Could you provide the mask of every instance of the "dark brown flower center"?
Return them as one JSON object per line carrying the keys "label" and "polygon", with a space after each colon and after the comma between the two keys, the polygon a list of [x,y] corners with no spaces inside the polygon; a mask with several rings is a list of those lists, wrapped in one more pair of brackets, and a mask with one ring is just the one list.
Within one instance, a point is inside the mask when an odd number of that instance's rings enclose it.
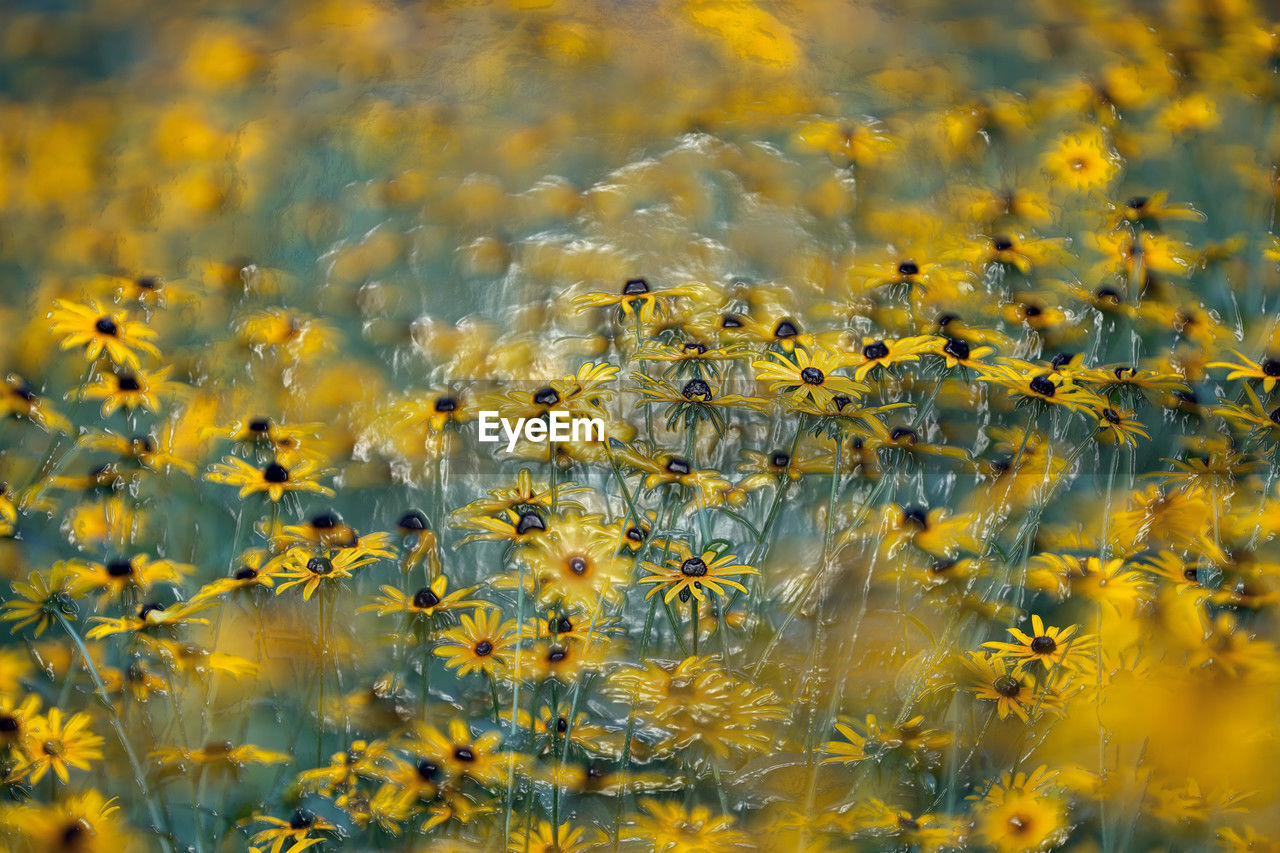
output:
{"label": "dark brown flower center", "polygon": [[692,379],[684,385],[681,393],[687,399],[695,399],[710,400],[712,396],[712,390],[708,383],[701,379]]}
{"label": "dark brown flower center", "polygon": [[102,335],[115,336],[118,334],[118,327],[115,321],[110,317],[103,316],[95,321],[95,330]]}
{"label": "dark brown flower center", "polygon": [[129,373],[118,374],[117,381],[119,390],[124,391],[138,391],[141,387],[140,383],[136,375]]}
{"label": "dark brown flower center", "polygon": [[398,527],[406,531],[418,531],[427,529],[427,520],[425,514],[419,510],[414,509],[407,512],[401,516],[397,523]]}
{"label": "dark brown flower center", "polygon": [[114,560],[107,563],[105,568],[108,576],[115,578],[130,577],[133,573],[133,566],[131,561],[125,560]]}
{"label": "dark brown flower center", "polygon": [[779,451],[772,454],[770,461],[771,466],[780,469],[784,469],[790,464],[790,455],[784,452]]}
{"label": "dark brown flower center", "polygon": [[995,690],[998,694],[1007,698],[1013,698],[1017,697],[1021,689],[1021,683],[1015,678],[1008,675],[1002,675],[995,679],[993,686]]}
{"label": "dark brown flower center", "polygon": [[553,406],[560,402],[561,398],[557,391],[550,386],[546,386],[535,392],[532,399],[535,404],[543,406]]}
{"label": "dark brown flower center", "polygon": [[1262,361],[1261,368],[1263,373],[1269,377],[1280,377],[1280,360],[1272,358],[1268,358]]}
{"label": "dark brown flower center", "polygon": [[453,755],[456,760],[467,763],[475,761],[476,755],[470,746],[457,746],[453,751]]}
{"label": "dark brown flower center", "polygon": [[441,396],[435,400],[433,408],[438,413],[447,413],[455,411],[458,407],[457,401],[453,397],[445,396]]}
{"label": "dark brown flower center", "polygon": [[774,334],[776,338],[788,338],[796,336],[799,332],[798,328],[793,321],[787,319],[779,322],[775,329]]}
{"label": "dark brown flower center", "polygon": [[418,776],[425,781],[431,781],[438,776],[440,768],[437,764],[427,759],[422,759],[417,764],[415,768]]}
{"label": "dark brown flower center", "polygon": [[887,357],[890,353],[889,347],[882,341],[876,341],[863,347],[862,354],[868,360],[878,360]]}
{"label": "dark brown flower center", "polygon": [[439,597],[429,588],[424,587],[418,590],[414,595],[412,599],[413,606],[419,609],[425,609],[433,607],[440,603]]}
{"label": "dark brown flower center", "polygon": [[1056,392],[1056,387],[1052,381],[1045,376],[1037,376],[1030,381],[1029,387],[1032,392],[1045,397],[1052,397]]}
{"label": "dark brown flower center", "polygon": [[278,463],[272,461],[264,470],[263,475],[265,482],[276,484],[284,483],[289,481],[289,473],[287,469]]}
{"label": "dark brown flower center", "polygon": [[1103,418],[1108,422],[1112,424],[1120,424],[1122,420],[1118,413],[1114,410],[1110,408],[1104,408],[1102,411]]}
{"label": "dark brown flower center", "polygon": [[822,371],[815,367],[810,366],[803,369],[800,374],[802,381],[806,384],[816,386],[822,385],[825,380],[825,376]]}
{"label": "dark brown flower center", "polygon": [[683,562],[680,568],[681,573],[688,577],[701,577],[707,574],[708,568],[705,562],[699,557],[691,557]]}
{"label": "dark brown flower center", "polygon": [[899,274],[905,276],[914,276],[919,274],[921,268],[913,261],[907,260],[899,263],[897,269]]}
{"label": "dark brown flower center", "polygon": [[484,657],[488,656],[493,653],[494,648],[493,643],[488,640],[482,640],[474,645],[474,652],[477,656]]}
{"label": "dark brown flower center", "polygon": [[954,358],[961,361],[967,360],[972,352],[969,345],[966,341],[956,338],[949,338],[943,348],[944,352]]}
{"label": "dark brown flower center", "polygon": [[546,658],[549,663],[559,663],[563,661],[568,657],[568,653],[565,648],[558,646],[552,646],[548,652]]}
{"label": "dark brown flower center", "polygon": [[251,580],[257,578],[259,574],[257,570],[251,567],[246,566],[238,569],[233,576],[235,580]]}
{"label": "dark brown flower center", "polygon": [[997,252],[1005,252],[1011,250],[1014,244],[1011,240],[1006,237],[998,237],[993,238],[992,245]]}
{"label": "dark brown flower center", "polygon": [[306,564],[307,569],[314,574],[321,575],[327,575],[333,571],[333,565],[330,559],[323,557],[311,557]]}
{"label": "dark brown flower center", "polygon": [[575,555],[568,560],[568,568],[574,574],[580,576],[584,575],[588,571],[589,565],[587,560],[581,556]]}
{"label": "dark brown flower center", "polygon": [[534,530],[546,530],[545,523],[539,514],[530,510],[522,513],[521,514],[515,528],[515,532],[519,535],[523,535]]}
{"label": "dark brown flower center", "polygon": [[1037,654],[1043,655],[1052,654],[1057,648],[1057,643],[1052,637],[1041,635],[1033,638],[1030,644],[1031,651]]}
{"label": "dark brown flower center", "polygon": [[628,279],[625,283],[622,291],[623,295],[631,296],[640,295],[650,292],[650,288],[647,279],[640,277]]}
{"label": "dark brown flower center", "polygon": [[690,474],[692,469],[687,460],[679,457],[671,457],[666,464],[665,469],[670,473],[679,476],[684,476]]}

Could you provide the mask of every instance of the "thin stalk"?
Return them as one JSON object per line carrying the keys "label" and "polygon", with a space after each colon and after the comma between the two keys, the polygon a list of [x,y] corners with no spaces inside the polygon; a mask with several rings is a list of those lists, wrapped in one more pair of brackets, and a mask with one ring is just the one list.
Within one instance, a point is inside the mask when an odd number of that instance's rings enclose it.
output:
{"label": "thin stalk", "polygon": [[145,780],[145,773],[129,742],[118,714],[110,699],[96,666],[81,637],[62,612],[53,611],[63,629],[75,644],[93,684],[97,697],[108,713],[108,720],[129,762],[135,781],[146,805],[149,817],[157,830],[157,838],[164,851],[173,851],[170,841],[172,832]]}

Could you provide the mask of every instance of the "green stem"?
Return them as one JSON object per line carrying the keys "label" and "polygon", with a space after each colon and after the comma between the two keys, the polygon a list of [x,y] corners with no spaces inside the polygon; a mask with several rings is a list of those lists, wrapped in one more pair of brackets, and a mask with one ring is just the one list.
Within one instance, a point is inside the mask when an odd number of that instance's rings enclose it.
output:
{"label": "green stem", "polygon": [[92,680],[97,697],[108,713],[108,720],[130,765],[136,783],[147,807],[148,814],[157,831],[157,838],[164,851],[171,851],[172,830],[168,825],[145,780],[145,773],[129,742],[118,714],[83,640],[62,612],[55,610],[55,615],[64,630],[77,647],[86,670]]}

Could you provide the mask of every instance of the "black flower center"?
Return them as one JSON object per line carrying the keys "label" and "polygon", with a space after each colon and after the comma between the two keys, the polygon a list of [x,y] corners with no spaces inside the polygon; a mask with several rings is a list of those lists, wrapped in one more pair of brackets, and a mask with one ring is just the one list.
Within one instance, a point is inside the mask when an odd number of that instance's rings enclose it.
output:
{"label": "black flower center", "polygon": [[416,771],[419,777],[425,781],[430,781],[437,777],[440,769],[437,764],[427,759],[421,759],[416,766]]}
{"label": "black flower center", "polygon": [[805,384],[817,386],[822,385],[825,380],[825,376],[822,371],[815,367],[810,366],[803,369],[800,374],[801,379]]}
{"label": "black flower center", "polygon": [[160,289],[163,284],[163,280],[156,276],[144,276],[137,279],[135,283],[142,290],[154,291]]}
{"label": "black flower center", "polygon": [[1007,698],[1012,698],[1017,697],[1021,689],[1021,683],[1015,678],[1008,675],[1001,675],[994,681],[993,686],[995,690],[998,694]]}
{"label": "black flower center", "polygon": [[1193,568],[1188,568],[1183,571],[1183,577],[1187,580],[1193,582],[1198,582],[1198,572],[1196,568],[1192,567]]}
{"label": "black flower center", "polygon": [[1011,240],[1006,237],[995,237],[992,242],[993,248],[998,252],[1003,252],[1011,250],[1014,244]]}
{"label": "black flower center", "polygon": [[535,392],[532,399],[535,404],[545,406],[553,406],[560,402],[561,398],[557,391],[550,386],[546,386]]}
{"label": "black flower center", "polygon": [[233,576],[235,580],[251,580],[257,578],[259,574],[257,570],[251,567],[246,566],[238,569]]}
{"label": "black flower center", "polygon": [[1261,364],[1262,372],[1269,377],[1280,377],[1280,360],[1272,358],[1266,358]]}
{"label": "black flower center", "polygon": [[304,830],[309,828],[315,823],[315,815],[309,811],[304,809],[297,809],[290,820],[290,828],[294,830]]}
{"label": "black flower center", "polygon": [[1054,356],[1050,363],[1055,370],[1067,364],[1074,358],[1074,354],[1066,352],[1061,352]]}
{"label": "black flower center", "polygon": [[918,439],[918,433],[914,429],[904,426],[896,426],[890,432],[890,439],[896,442],[905,440],[908,443],[915,443]]}
{"label": "black flower center", "polygon": [[138,391],[141,387],[140,383],[136,375],[130,373],[118,374],[117,381],[119,390],[124,391]]}
{"label": "black flower center", "polygon": [[84,818],[78,818],[66,825],[61,834],[62,849],[78,849],[82,841],[93,834],[92,828]]}
{"label": "black flower center", "polygon": [[1101,287],[1095,291],[1095,297],[1100,301],[1120,302],[1120,293],[1111,287]]}
{"label": "black flower center", "polygon": [[695,378],[687,382],[683,388],[681,393],[687,399],[695,399],[710,400],[712,395],[712,391],[708,383],[704,380]]}
{"label": "black flower center", "polygon": [[402,515],[397,523],[400,529],[408,531],[418,531],[427,529],[427,520],[425,515],[421,510],[413,509]]}
{"label": "black flower center", "polygon": [[114,560],[107,563],[105,568],[108,576],[115,578],[121,578],[131,576],[133,572],[133,566],[131,561],[125,560]]}
{"label": "black flower center", "polygon": [[523,535],[534,530],[546,530],[545,523],[539,514],[531,510],[521,513],[515,528],[515,532],[519,535]]}
{"label": "black flower center", "polygon": [[573,625],[570,619],[564,616],[559,616],[561,617],[549,619],[549,630],[553,633],[570,633],[573,629]]}
{"label": "black flower center", "polygon": [[788,453],[779,451],[772,454],[770,458],[770,465],[779,469],[784,469],[789,465],[790,457]]}
{"label": "black flower center", "polygon": [[475,761],[476,755],[470,746],[457,746],[453,751],[454,758],[459,761],[469,763]]}
{"label": "black flower center", "polygon": [[311,557],[306,564],[307,569],[314,574],[321,575],[329,574],[334,569],[331,560],[325,557]]}
{"label": "black flower center", "polygon": [[20,728],[20,723],[16,717],[10,714],[2,714],[0,717],[0,734],[15,734]]}
{"label": "black flower center", "polygon": [[1030,644],[1031,651],[1037,654],[1044,655],[1053,653],[1057,648],[1057,644],[1055,640],[1049,636],[1041,635],[1033,638]]}
{"label": "black flower center", "polygon": [[1108,422],[1112,424],[1121,424],[1121,418],[1117,412],[1110,408],[1104,408],[1102,411],[1103,418]]}
{"label": "black flower center", "polygon": [[556,727],[557,732],[563,734],[568,731],[568,721],[565,717],[561,716],[557,718]]}
{"label": "black flower center", "polygon": [[568,657],[568,653],[565,648],[558,646],[554,646],[547,652],[546,660],[550,663],[559,663],[563,661]]}
{"label": "black flower center", "polygon": [[923,530],[928,528],[927,512],[923,507],[915,506],[903,508],[903,524],[912,524]]}
{"label": "black flower center", "polygon": [[937,324],[939,329],[943,329],[948,325],[961,319],[959,316],[951,313],[944,313],[937,318]]}
{"label": "black flower center", "polygon": [[165,610],[165,606],[157,602],[151,602],[145,604],[139,609],[138,616],[139,619],[145,620],[150,612],[161,611]]}
{"label": "black flower center", "polygon": [[477,656],[484,657],[488,656],[493,653],[494,648],[493,644],[488,640],[481,640],[475,644],[473,651]]}
{"label": "black flower center", "polygon": [[572,573],[579,576],[583,575],[587,572],[589,565],[586,559],[581,556],[573,556],[568,561],[568,567]]}
{"label": "black flower center", "polygon": [[681,573],[688,577],[701,577],[707,574],[708,568],[705,562],[699,557],[691,557],[683,562],[680,568]]}
{"label": "black flower center", "polygon": [[341,522],[341,518],[337,513],[330,511],[326,511],[315,516],[311,521],[311,525],[314,529],[321,530],[330,530],[336,528]]}
{"label": "black flower center", "polygon": [[424,587],[418,590],[414,595],[412,599],[413,606],[420,609],[426,609],[435,606],[440,603],[439,597],[429,588]]}
{"label": "black flower center", "polygon": [[1037,376],[1030,381],[1029,387],[1032,392],[1045,397],[1052,397],[1056,392],[1056,387],[1052,381],[1045,376]]}
{"label": "black flower center", "polygon": [[646,532],[635,526],[632,526],[627,528],[625,535],[628,540],[635,542],[643,542],[646,537]]}
{"label": "black flower center", "polygon": [[678,476],[682,476],[690,474],[692,469],[688,461],[680,457],[671,457],[666,464],[665,468],[670,473]]}
{"label": "black flower center", "polygon": [[844,407],[850,405],[852,401],[848,396],[842,395],[834,395],[832,401],[837,411],[842,411]]}
{"label": "black flower center", "polygon": [[118,334],[118,327],[115,321],[110,317],[104,317],[98,318],[95,324],[95,330],[102,335],[115,336]]}
{"label": "black flower center", "polygon": [[863,347],[862,354],[868,360],[878,360],[887,357],[890,353],[889,347],[882,341],[876,341]]}
{"label": "black flower center", "polygon": [[1142,196],[1134,196],[1127,200],[1126,205],[1127,207],[1136,211],[1141,211],[1147,205],[1149,198]]}
{"label": "black flower center", "polygon": [[905,276],[914,276],[919,274],[920,270],[918,264],[910,260],[899,262],[897,269],[899,274]]}
{"label": "black flower center", "polygon": [[944,352],[954,358],[960,361],[968,360],[972,350],[966,341],[956,338],[949,338],[943,348]]}
{"label": "black flower center", "polygon": [[622,294],[630,296],[641,295],[650,292],[650,288],[647,280],[641,277],[628,279],[624,284]]}
{"label": "black flower center", "polygon": [[289,481],[289,472],[285,467],[275,462],[271,462],[264,470],[263,475],[265,482],[277,484]]}
{"label": "black flower center", "polygon": [[251,432],[258,433],[267,433],[270,429],[271,423],[268,418],[256,418],[248,422],[248,428]]}
{"label": "black flower center", "polygon": [[1040,306],[1033,304],[1024,305],[1024,315],[1028,318],[1033,318],[1041,316],[1044,310]]}
{"label": "black flower center", "polygon": [[793,321],[787,319],[779,322],[774,331],[775,338],[788,338],[796,336],[799,332],[798,328]]}
{"label": "black flower center", "polygon": [[445,396],[441,396],[435,400],[433,408],[438,413],[447,413],[455,411],[458,407],[457,401],[453,397]]}
{"label": "black flower center", "polygon": [[730,313],[722,315],[721,322],[722,328],[742,328],[744,325],[742,318],[737,315]]}
{"label": "black flower center", "polygon": [[683,352],[690,353],[705,354],[707,350],[707,346],[705,344],[698,342],[686,342],[682,348]]}

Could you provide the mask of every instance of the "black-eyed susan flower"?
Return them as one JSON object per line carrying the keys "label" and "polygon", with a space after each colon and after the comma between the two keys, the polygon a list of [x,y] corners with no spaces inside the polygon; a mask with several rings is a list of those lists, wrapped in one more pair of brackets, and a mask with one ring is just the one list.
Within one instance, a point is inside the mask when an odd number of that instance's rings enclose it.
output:
{"label": "black-eyed susan flower", "polygon": [[727,589],[735,589],[745,593],[747,589],[733,577],[759,573],[756,569],[739,563],[735,555],[706,549],[695,555],[687,545],[676,541],[670,548],[674,555],[661,563],[644,562],[644,568],[651,574],[639,578],[638,583],[653,585],[646,594],[646,600],[660,593],[667,604],[679,595],[684,599],[691,594],[699,602],[706,602],[708,593],[720,597],[727,596]]}
{"label": "black-eyed susan flower", "polygon": [[623,840],[642,840],[653,845],[655,850],[685,853],[700,851],[707,853],[728,853],[753,849],[755,845],[747,834],[734,828],[734,818],[727,815],[716,816],[707,806],[697,806],[687,809],[678,803],[647,799],[641,805],[642,811],[633,817],[621,834]]}
{"label": "black-eyed susan flower", "polygon": [[38,638],[51,623],[61,618],[74,619],[77,614],[75,577],[65,564],[57,563],[47,572],[32,571],[25,581],[15,581],[11,586],[16,597],[4,603],[4,612],[0,619],[13,622],[12,630],[16,631],[29,625],[35,625],[34,634]]}
{"label": "black-eyed susan flower", "polygon": [[1060,667],[1071,669],[1079,658],[1092,648],[1095,639],[1090,635],[1078,633],[1080,628],[1074,625],[1061,628],[1045,625],[1040,615],[1032,615],[1032,632],[1028,634],[1017,628],[1007,628],[1008,633],[1017,641],[1013,643],[996,641],[985,642],[983,646],[992,650],[995,656],[1011,661],[1020,670],[1038,661],[1046,670]]}
{"label": "black-eyed susan flower", "polygon": [[1144,428],[1141,422],[1134,417],[1134,412],[1122,409],[1118,410],[1109,406],[1105,406],[1097,412],[1097,434],[1099,441],[1114,445],[1123,445],[1132,448],[1136,447],[1139,439],[1149,439],[1150,435]]}
{"label": "black-eyed susan flower", "polygon": [[85,634],[88,639],[100,639],[117,634],[172,633],[178,628],[198,624],[207,624],[209,620],[191,615],[209,606],[207,602],[181,603],[168,606],[155,602],[147,602],[131,615],[120,617],[93,617],[89,620],[94,623]]}
{"label": "black-eyed susan flower", "polygon": [[321,586],[337,585],[352,578],[355,571],[376,561],[376,557],[361,554],[354,550],[338,550],[319,555],[307,548],[293,548],[269,562],[266,567],[278,582],[274,592],[278,595],[300,586],[304,602],[309,600]]}
{"label": "black-eyed susan flower", "polygon": [[53,310],[49,315],[51,333],[60,339],[61,349],[83,347],[86,359],[92,362],[104,353],[113,364],[138,370],[140,353],[155,357],[159,355],[159,350],[151,341],[157,334],[143,322],[129,319],[126,311],[109,311],[93,300],[85,305],[56,299]]}
{"label": "black-eyed susan flower", "polygon": [[68,432],[71,428],[70,422],[50,405],[45,398],[36,392],[27,379],[12,372],[6,376],[5,383],[0,392],[0,417],[25,418],[46,431]]}
{"label": "black-eyed susan flower", "polygon": [[491,677],[504,676],[517,653],[519,641],[514,620],[503,622],[501,611],[477,607],[471,615],[461,614],[459,625],[442,632],[433,653],[444,660],[447,667],[456,671],[460,677],[473,672],[481,672]]}
{"label": "black-eyed susan flower", "polygon": [[326,473],[318,460],[302,456],[292,464],[286,464],[278,457],[260,468],[250,464],[237,457],[228,456],[220,463],[213,464],[203,478],[212,482],[239,487],[239,497],[243,498],[255,493],[263,493],[272,501],[278,502],[286,492],[309,492],[333,497],[334,491],[318,482],[318,478]]}
{"label": "black-eyed susan flower", "polygon": [[634,277],[626,280],[616,292],[595,291],[575,296],[573,302],[582,308],[614,308],[620,311],[624,319],[634,317],[640,324],[651,324],[664,305],[669,305],[676,297],[692,295],[693,289],[686,286],[672,287],[654,291],[648,280],[642,277]]}
{"label": "black-eyed susan flower", "polygon": [[406,740],[413,752],[430,758],[452,778],[469,778],[483,785],[492,785],[506,778],[510,755],[498,749],[502,741],[501,733],[492,730],[475,737],[466,722],[459,719],[449,720],[445,733],[432,725],[418,724]]}
{"label": "black-eyed susan flower", "polygon": [[167,378],[172,369],[169,365],[152,371],[147,371],[140,368],[118,368],[98,373],[94,381],[80,387],[75,393],[79,400],[102,400],[101,413],[105,419],[115,412],[122,409],[131,412],[139,409],[154,412],[161,411],[161,398],[173,398],[184,386]]}
{"label": "black-eyed susan flower", "polygon": [[999,719],[1004,720],[1013,714],[1026,723],[1031,713],[1055,712],[1061,709],[1061,700],[1055,692],[1048,688],[1037,689],[1035,684],[1017,664],[1011,667],[1005,658],[988,656],[980,652],[969,652],[964,659],[964,664],[971,674],[970,688],[980,700],[995,701]]}
{"label": "black-eyed susan flower", "polygon": [[769,383],[769,391],[779,395],[785,395],[794,406],[809,401],[820,408],[828,405],[836,394],[856,400],[869,389],[866,385],[836,373],[844,364],[834,354],[822,349],[808,349],[797,346],[789,356],[775,352],[768,353],[773,359],[756,360],[753,364],[758,381]]}
{"label": "black-eyed susan flower", "polygon": [[597,830],[574,826],[567,822],[556,825],[541,819],[528,829],[520,828],[513,830],[508,845],[508,853],[581,853],[586,853],[605,841],[602,834]]}
{"label": "black-eyed susan flower", "polygon": [[448,578],[442,574],[433,579],[430,584],[409,594],[389,585],[382,585],[380,589],[382,594],[374,599],[373,603],[360,607],[357,611],[371,611],[383,616],[399,613],[410,615],[416,618],[430,619],[436,615],[461,609],[481,608],[485,606],[484,602],[468,598],[476,593],[476,587],[466,587],[448,592]]}
{"label": "black-eyed susan flower", "polygon": [[68,715],[58,708],[50,708],[47,715],[35,717],[28,722],[28,747],[25,751],[25,760],[20,771],[27,776],[31,784],[36,784],[50,771],[64,784],[70,784],[69,769],[89,770],[93,761],[103,758],[102,745],[105,739],[92,733],[90,726],[91,720],[87,714],[79,713]]}
{"label": "black-eyed susan flower", "polygon": [[544,595],[551,600],[562,600],[572,606],[591,613],[603,600],[615,601],[630,575],[630,561],[618,555],[617,539],[601,524],[578,513],[550,519],[548,535],[535,539],[522,555],[543,587]]}
{"label": "black-eyed susan flower", "polygon": [[1062,136],[1043,158],[1043,166],[1052,183],[1077,192],[1104,188],[1114,180],[1120,170],[1120,159],[1114,150],[1098,131]]}
{"label": "black-eyed susan flower", "polygon": [[896,339],[872,338],[865,335],[860,345],[849,351],[848,363],[853,369],[854,379],[860,382],[876,371],[889,368],[896,365],[915,361],[930,347],[931,336],[914,336]]}
{"label": "black-eyed susan flower", "polygon": [[1232,351],[1241,362],[1237,363],[1222,361],[1209,362],[1205,367],[1228,369],[1227,380],[1247,379],[1260,381],[1264,392],[1269,394],[1280,380],[1280,359],[1269,355],[1257,361],[1248,358],[1238,351],[1233,349]]}
{"label": "black-eyed susan flower", "polygon": [[273,816],[256,813],[246,822],[267,824],[269,828],[255,832],[250,839],[253,844],[267,845],[262,849],[267,853],[299,853],[324,841],[327,836],[312,833],[335,833],[338,829],[337,825],[305,808],[298,808],[288,821]]}

